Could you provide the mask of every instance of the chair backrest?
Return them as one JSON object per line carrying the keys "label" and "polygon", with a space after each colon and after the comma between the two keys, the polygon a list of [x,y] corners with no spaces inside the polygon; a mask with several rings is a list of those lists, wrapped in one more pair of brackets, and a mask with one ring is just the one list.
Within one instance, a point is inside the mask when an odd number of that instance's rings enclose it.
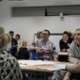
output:
{"label": "chair backrest", "polygon": [[69,56],[68,52],[59,52],[58,55],[58,60],[64,62],[68,62],[68,58]]}
{"label": "chair backrest", "polygon": [[26,47],[21,47],[19,50],[19,51],[17,55],[17,59],[29,59],[29,53]]}

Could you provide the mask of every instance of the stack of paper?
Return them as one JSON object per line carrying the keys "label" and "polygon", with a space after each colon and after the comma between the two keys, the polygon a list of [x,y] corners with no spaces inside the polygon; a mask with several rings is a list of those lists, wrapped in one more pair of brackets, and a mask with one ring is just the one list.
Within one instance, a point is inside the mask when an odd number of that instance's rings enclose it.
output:
{"label": "stack of paper", "polygon": [[66,65],[64,64],[55,64],[57,65],[49,66],[41,66],[36,68],[46,70],[52,70],[50,71],[56,70],[65,69],[66,67]]}
{"label": "stack of paper", "polygon": [[18,63],[21,65],[27,65],[31,66],[36,65],[49,64],[54,64],[56,63],[52,61],[48,61],[36,60],[18,60]]}

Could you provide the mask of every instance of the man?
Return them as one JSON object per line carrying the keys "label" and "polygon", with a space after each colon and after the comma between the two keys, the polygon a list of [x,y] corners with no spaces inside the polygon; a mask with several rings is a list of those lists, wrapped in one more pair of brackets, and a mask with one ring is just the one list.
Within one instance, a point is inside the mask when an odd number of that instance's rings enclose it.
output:
{"label": "man", "polygon": [[78,61],[79,59],[80,61],[80,28],[76,29],[76,30],[74,34],[74,40],[71,45],[70,48],[69,52],[70,58],[69,56],[69,61],[73,63]]}
{"label": "man", "polygon": [[[59,79],[63,80],[61,79],[65,80],[69,80],[75,79],[76,80],[80,80],[80,28],[76,29],[76,30],[74,34],[74,41],[71,43],[69,51],[69,60],[72,64],[73,62],[73,64],[68,65],[70,64],[65,65],[64,70],[60,70],[55,72],[56,73],[53,73],[57,75],[53,75],[52,80],[61,80]],[[69,72],[66,72],[67,71]],[[62,75],[63,75],[63,76],[62,77]],[[70,78],[71,76],[71,79]]]}
{"label": "man", "polygon": [[22,46],[22,43],[20,37],[19,33],[18,35],[17,33],[15,36],[16,41],[17,40],[19,50]]}
{"label": "man", "polygon": [[[75,30],[74,36],[74,40],[70,46],[69,53],[69,62],[74,63],[73,65],[67,65],[67,70],[72,73],[76,73],[77,74],[73,74],[71,75],[75,75],[71,77],[74,78],[78,80],[80,80],[80,76],[79,78],[80,74],[80,28],[79,28]],[[69,72],[69,74],[70,74],[70,73]],[[68,74],[68,76],[69,76],[69,75]]]}
{"label": "man", "polygon": [[13,30],[12,32],[11,30],[9,33],[11,37],[11,53],[15,58],[18,51],[18,44],[16,40],[16,39],[13,38],[14,34]]}
{"label": "man", "polygon": [[54,56],[54,60],[57,60],[57,53],[54,49],[53,51],[54,45],[53,44],[49,39],[50,35],[50,31],[48,30],[43,30],[42,33],[42,40],[39,41],[37,45],[36,43],[36,47],[32,46],[31,46],[29,50],[36,50],[38,54],[40,57],[40,59],[45,60],[52,60]]}

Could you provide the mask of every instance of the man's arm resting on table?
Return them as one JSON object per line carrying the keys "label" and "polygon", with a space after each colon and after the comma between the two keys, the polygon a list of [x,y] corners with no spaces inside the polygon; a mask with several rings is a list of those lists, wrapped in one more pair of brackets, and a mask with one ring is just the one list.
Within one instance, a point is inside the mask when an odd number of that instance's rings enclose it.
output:
{"label": "man's arm resting on table", "polygon": [[58,56],[56,54],[53,58],[54,61],[58,61]]}
{"label": "man's arm resting on table", "polygon": [[78,58],[70,57],[69,58],[69,62],[74,63],[75,63],[79,61],[80,61]]}
{"label": "man's arm resting on table", "polygon": [[79,61],[74,64],[68,64],[66,67],[67,70],[73,73],[80,73],[80,62]]}

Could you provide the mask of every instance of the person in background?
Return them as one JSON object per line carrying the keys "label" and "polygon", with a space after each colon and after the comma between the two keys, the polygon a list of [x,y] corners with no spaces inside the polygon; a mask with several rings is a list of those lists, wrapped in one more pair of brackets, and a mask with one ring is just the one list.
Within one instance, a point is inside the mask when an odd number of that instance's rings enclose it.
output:
{"label": "person in background", "polygon": [[[33,47],[37,47],[35,46],[38,45],[41,40],[42,36],[42,31],[39,31],[35,34],[34,39],[36,35],[37,40],[35,42],[35,38],[32,44],[30,45],[28,46],[31,47],[29,46]],[[37,60],[39,59],[38,53],[37,55],[35,48],[34,50],[31,50],[29,51],[30,55],[30,59]]]}
{"label": "person in background", "polygon": [[11,31],[9,33],[11,37],[11,54],[15,57],[16,57],[18,50],[18,45],[17,41],[14,37],[14,33],[15,32]]}
{"label": "person in background", "polygon": [[0,27],[0,80],[23,80],[22,74],[18,63],[16,59],[10,54],[7,53],[5,49],[4,51],[5,46],[9,43],[10,39],[9,37],[5,35],[5,31],[3,27]]}
{"label": "person in background", "polygon": [[20,36],[21,35],[17,34],[15,35],[15,39],[16,39],[18,44],[18,48],[21,48],[22,47],[22,43],[20,37]]}
{"label": "person in background", "polygon": [[39,39],[43,38],[42,37],[42,31],[38,31],[36,34],[36,38]]}
{"label": "person in background", "polygon": [[[71,78],[76,80],[80,80],[80,28],[79,28],[75,30],[74,35],[74,41],[71,43],[69,51],[68,50],[69,56],[69,62],[74,63],[74,65],[67,65],[67,70],[70,72],[68,72],[66,76],[65,74],[64,80],[70,79],[70,75],[71,77]],[[75,73],[75,74],[74,75],[74,73]]]}
{"label": "person in background", "polygon": [[27,41],[23,41],[22,43],[22,47],[20,47],[18,52],[17,55],[17,59],[29,59],[29,53],[27,47]]}
{"label": "person in background", "polygon": [[37,41],[36,40],[36,45],[38,45],[42,38],[42,31],[38,31],[36,35]]}
{"label": "person in background", "polygon": [[57,61],[57,54],[56,50],[53,50],[54,45],[53,44],[49,39],[50,35],[50,31],[46,29],[47,30],[43,30],[42,33],[42,37],[41,42],[40,40],[38,46],[36,43],[36,47],[32,46],[29,47],[29,50],[36,50],[36,51],[40,57],[41,60],[53,60],[51,59],[55,58],[53,59]]}
{"label": "person in background", "polygon": [[74,39],[74,34],[69,31],[68,32],[69,39],[68,42],[69,43],[71,44]]}
{"label": "person in background", "polygon": [[68,50],[70,45],[72,41],[71,41],[69,33],[68,33],[66,30],[63,34],[62,38],[59,43],[61,53],[62,52],[67,52],[67,50]]}

